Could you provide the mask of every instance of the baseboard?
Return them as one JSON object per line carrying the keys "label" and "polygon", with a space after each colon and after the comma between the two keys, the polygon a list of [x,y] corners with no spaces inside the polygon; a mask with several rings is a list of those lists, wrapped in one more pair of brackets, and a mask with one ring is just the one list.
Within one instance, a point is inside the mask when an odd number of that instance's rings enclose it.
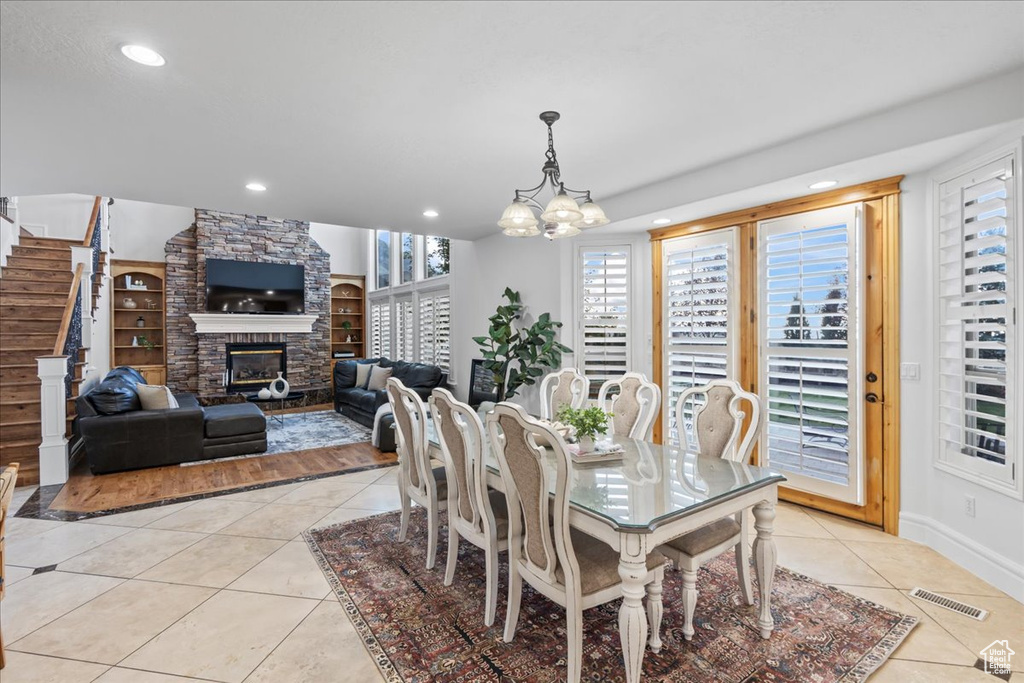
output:
{"label": "baseboard", "polygon": [[990,548],[983,546],[972,539],[930,518],[912,513],[900,512],[900,536],[926,545],[943,555],[955,563],[1008,594],[1018,601],[1024,603],[1024,566],[1016,563]]}

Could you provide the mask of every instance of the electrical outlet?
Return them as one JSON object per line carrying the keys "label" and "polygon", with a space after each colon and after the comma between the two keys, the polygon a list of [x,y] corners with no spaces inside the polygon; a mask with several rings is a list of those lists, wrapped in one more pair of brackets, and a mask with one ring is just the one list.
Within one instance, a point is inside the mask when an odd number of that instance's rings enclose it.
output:
{"label": "electrical outlet", "polygon": [[920,380],[920,363],[908,363],[900,363],[900,378],[908,380]]}
{"label": "electrical outlet", "polygon": [[976,513],[976,500],[974,496],[969,496],[965,496],[965,514],[970,517],[975,517]]}

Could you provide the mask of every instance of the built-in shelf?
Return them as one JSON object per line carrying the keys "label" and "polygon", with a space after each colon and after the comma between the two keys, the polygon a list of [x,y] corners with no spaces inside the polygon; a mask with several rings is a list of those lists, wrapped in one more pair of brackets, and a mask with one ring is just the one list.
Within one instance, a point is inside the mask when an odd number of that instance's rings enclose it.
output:
{"label": "built-in shelf", "polygon": [[354,330],[361,330],[364,328],[353,326],[349,327],[335,326],[337,327],[332,327],[333,330],[347,330],[345,331]]}
{"label": "built-in shelf", "polygon": [[146,326],[142,327],[132,326],[114,326],[115,331],[140,330],[156,330],[163,331],[164,327],[150,327]]}
{"label": "built-in shelf", "polygon": [[[364,342],[362,333],[364,324],[364,308],[365,276],[331,274],[331,281],[331,310],[332,348],[341,348],[347,351],[352,351],[354,355],[344,359],[331,358],[331,365],[338,360],[347,360],[363,357],[364,353]],[[335,341],[332,337],[344,335],[347,333],[358,333],[359,341]],[[339,307],[351,308],[355,310],[342,312],[338,310]],[[349,327],[342,327],[342,321],[349,323]],[[336,305],[340,302],[351,302],[342,306]]]}
{"label": "built-in shelf", "polygon": [[135,289],[115,288],[114,291],[121,293],[137,293],[141,294],[146,293],[162,293],[164,289]]}
{"label": "built-in shelf", "polygon": [[151,351],[163,348],[163,345],[154,345],[150,348],[140,344],[141,345],[117,345],[113,347],[116,349],[136,349],[148,351]]}
{"label": "built-in shelf", "polygon": [[362,301],[362,297],[337,296],[331,296],[332,300],[345,300]]}
{"label": "built-in shelf", "polygon": [[[140,371],[149,384],[166,384],[165,342],[166,326],[164,303],[166,268],[165,263],[122,260],[113,260],[111,264],[111,274],[114,279],[111,306],[114,313],[111,317],[111,329],[115,339],[111,340],[111,367],[129,365]],[[144,336],[155,342],[152,347],[117,343],[132,340],[128,333]],[[125,276],[142,281],[147,289],[133,289],[124,287]],[[123,307],[123,299],[129,299],[139,304],[133,308]],[[139,316],[144,317],[145,325],[139,328],[134,323]],[[146,307],[145,298],[159,307]]]}

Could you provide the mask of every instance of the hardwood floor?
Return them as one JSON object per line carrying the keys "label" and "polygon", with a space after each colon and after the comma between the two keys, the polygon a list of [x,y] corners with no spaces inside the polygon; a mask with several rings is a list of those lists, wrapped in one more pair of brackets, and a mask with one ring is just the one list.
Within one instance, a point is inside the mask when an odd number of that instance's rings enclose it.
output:
{"label": "hardwood floor", "polygon": [[68,481],[50,505],[48,509],[75,512],[95,512],[287,480],[397,462],[396,453],[383,453],[368,442],[234,460],[225,460],[187,467],[167,466],[112,474],[92,475],[84,463],[76,467]]}

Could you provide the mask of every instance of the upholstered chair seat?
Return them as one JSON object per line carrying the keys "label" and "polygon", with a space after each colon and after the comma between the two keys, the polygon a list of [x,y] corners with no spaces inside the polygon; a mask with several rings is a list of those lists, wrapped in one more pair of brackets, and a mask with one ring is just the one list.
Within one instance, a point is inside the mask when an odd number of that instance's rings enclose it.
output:
{"label": "upholstered chair seat", "polygon": [[[581,595],[588,596],[619,584],[621,580],[618,572],[619,554],[607,544],[571,527],[570,535],[580,570]],[[647,570],[652,571],[663,566],[667,561],[666,557],[656,550],[647,557]],[[560,564],[555,571],[556,580],[564,586],[565,582],[565,572]]]}
{"label": "upholstered chair seat", "polygon": [[732,518],[723,518],[673,540],[666,545],[670,548],[675,549],[689,556],[696,556],[740,534],[741,526]]}

